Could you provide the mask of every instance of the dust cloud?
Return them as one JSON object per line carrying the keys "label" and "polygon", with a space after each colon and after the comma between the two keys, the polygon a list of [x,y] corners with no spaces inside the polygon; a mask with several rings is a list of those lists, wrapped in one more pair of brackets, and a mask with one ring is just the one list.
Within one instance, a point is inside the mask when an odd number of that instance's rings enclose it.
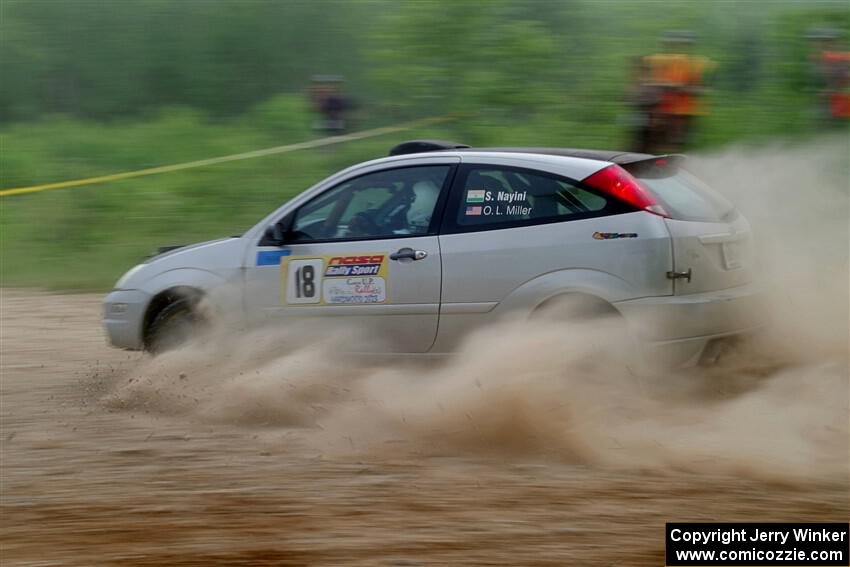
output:
{"label": "dust cloud", "polygon": [[227,323],[186,348],[154,358],[107,348],[99,326],[102,296],[1,290],[0,359],[0,547],[5,565],[613,565],[660,565],[664,558],[663,523],[670,521],[845,521],[848,516],[847,141],[826,140],[806,145],[736,149],[694,160],[703,175],[740,205],[755,229],[763,280],[771,285],[770,324],[762,335],[726,354],[716,366],[654,373],[635,372],[605,325],[510,320],[471,335],[451,359],[412,365],[339,355],[351,337],[278,329],[244,330]]}
{"label": "dust cloud", "polygon": [[715,471],[783,482],[846,482],[848,469],[848,170],[846,142],[834,139],[807,145],[753,149],[744,147],[695,158],[691,167],[738,205],[752,224],[759,253],[759,272],[771,295],[768,328],[755,340],[740,346],[716,367],[645,374],[636,372],[618,356],[624,345],[611,344],[607,330],[590,324],[512,321],[476,332],[448,360],[415,365],[362,363],[338,354],[344,338],[331,336],[317,343],[296,340],[292,332],[265,329],[237,337],[216,335],[202,343],[143,362],[106,400],[108,406],[267,429],[298,427],[301,441],[318,452],[371,453],[387,451],[439,456],[480,455],[511,459],[544,459],[612,469]]}
{"label": "dust cloud", "polygon": [[743,211],[752,226],[758,251],[761,279],[772,292],[770,319],[776,323],[769,327],[776,341],[774,352],[794,356],[809,362],[833,354],[846,362],[848,343],[848,260],[850,254],[850,150],[846,134],[805,143],[777,144],[765,147],[734,147],[719,153],[699,156],[692,160],[694,170],[712,186],[723,193]]}

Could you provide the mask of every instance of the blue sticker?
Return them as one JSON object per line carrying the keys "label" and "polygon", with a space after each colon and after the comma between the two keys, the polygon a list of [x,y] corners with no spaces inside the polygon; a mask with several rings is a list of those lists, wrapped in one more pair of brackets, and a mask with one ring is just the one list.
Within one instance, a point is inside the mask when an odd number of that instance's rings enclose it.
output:
{"label": "blue sticker", "polygon": [[259,266],[280,265],[282,257],[289,256],[292,252],[289,250],[277,250],[273,251],[259,251],[257,254],[256,265]]}

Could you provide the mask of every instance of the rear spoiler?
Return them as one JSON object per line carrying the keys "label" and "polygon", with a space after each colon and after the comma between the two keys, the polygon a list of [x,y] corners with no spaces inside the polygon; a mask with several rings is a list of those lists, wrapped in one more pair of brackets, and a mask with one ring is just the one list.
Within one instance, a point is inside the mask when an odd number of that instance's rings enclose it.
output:
{"label": "rear spoiler", "polygon": [[453,149],[460,149],[469,148],[470,146],[449,141],[437,140],[413,140],[405,142],[399,144],[390,149],[388,156],[394,156]]}
{"label": "rear spoiler", "polygon": [[650,178],[664,178],[669,177],[675,174],[686,159],[686,156],[679,154],[670,154],[654,156],[630,154],[626,154],[624,160],[618,160],[616,157],[610,161],[618,164],[631,174],[637,177]]}

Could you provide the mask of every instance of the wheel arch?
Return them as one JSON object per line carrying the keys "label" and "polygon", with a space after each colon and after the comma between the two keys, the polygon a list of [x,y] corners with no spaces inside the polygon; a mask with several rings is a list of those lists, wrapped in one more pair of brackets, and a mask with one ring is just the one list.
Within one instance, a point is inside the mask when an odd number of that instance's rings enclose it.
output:
{"label": "wheel arch", "polygon": [[558,301],[567,297],[585,297],[589,303],[603,304],[620,313],[616,306],[616,302],[642,296],[640,292],[623,279],[606,272],[581,268],[572,268],[547,273],[526,282],[511,292],[500,304],[498,308],[499,312],[523,312],[529,315],[548,302]]}
{"label": "wheel arch", "polygon": [[585,291],[563,290],[553,294],[539,302],[530,312],[529,318],[537,318],[559,305],[570,303],[576,314],[582,317],[605,316],[615,316],[624,317],[613,303],[597,295]]}

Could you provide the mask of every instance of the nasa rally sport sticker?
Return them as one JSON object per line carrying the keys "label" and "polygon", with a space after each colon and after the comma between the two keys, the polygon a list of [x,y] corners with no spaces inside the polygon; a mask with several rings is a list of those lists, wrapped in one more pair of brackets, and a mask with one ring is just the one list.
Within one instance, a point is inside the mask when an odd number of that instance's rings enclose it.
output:
{"label": "nasa rally sport sticker", "polygon": [[387,256],[381,252],[351,255],[297,256],[286,258],[281,264],[282,303],[290,305],[342,305],[379,304],[387,302]]}

